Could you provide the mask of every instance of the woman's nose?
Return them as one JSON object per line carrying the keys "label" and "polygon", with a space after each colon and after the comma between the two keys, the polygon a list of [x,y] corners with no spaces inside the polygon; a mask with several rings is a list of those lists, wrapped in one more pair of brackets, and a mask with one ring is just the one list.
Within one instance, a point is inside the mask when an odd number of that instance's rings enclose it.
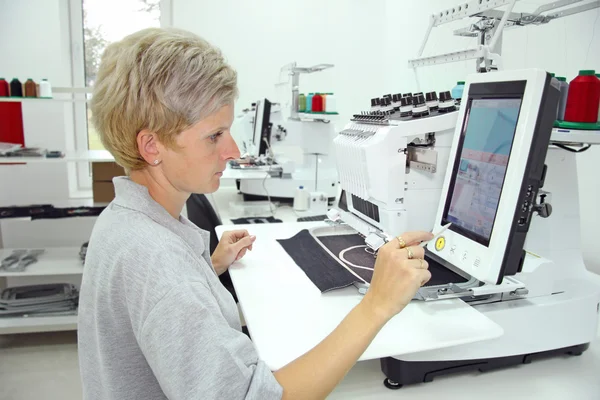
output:
{"label": "woman's nose", "polygon": [[235,141],[229,133],[226,138],[227,142],[224,150],[222,154],[222,158],[225,160],[234,159],[238,159],[240,156],[240,152],[238,147]]}

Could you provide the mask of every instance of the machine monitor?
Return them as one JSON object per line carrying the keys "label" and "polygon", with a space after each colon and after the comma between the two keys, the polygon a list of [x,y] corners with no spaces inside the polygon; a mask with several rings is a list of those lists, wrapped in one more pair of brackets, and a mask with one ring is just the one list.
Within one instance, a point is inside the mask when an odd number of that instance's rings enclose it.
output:
{"label": "machine monitor", "polygon": [[446,174],[434,230],[438,230],[448,223],[453,223],[443,236],[426,247],[432,254],[481,281],[492,284],[500,284],[505,275],[513,275],[520,271],[524,258],[523,247],[539,189],[543,184],[545,173],[544,162],[556,113],[558,90],[555,83],[545,71],[532,69],[517,71],[505,71],[472,75],[467,82],[450,155],[450,164]]}
{"label": "machine monitor", "polygon": [[488,247],[493,226],[497,216],[498,206],[506,174],[510,154],[513,144],[522,98],[518,97],[504,97],[502,98],[475,98],[468,101],[461,137],[460,150],[457,154],[457,171],[453,174],[444,214],[445,223],[450,222],[454,225],[453,229]]}
{"label": "machine monitor", "polygon": [[266,98],[257,102],[256,109],[253,132],[253,142],[254,148],[259,150],[257,156],[262,156],[267,154],[268,146],[270,145],[271,135],[271,130],[272,126],[270,122],[271,106],[271,102]]}

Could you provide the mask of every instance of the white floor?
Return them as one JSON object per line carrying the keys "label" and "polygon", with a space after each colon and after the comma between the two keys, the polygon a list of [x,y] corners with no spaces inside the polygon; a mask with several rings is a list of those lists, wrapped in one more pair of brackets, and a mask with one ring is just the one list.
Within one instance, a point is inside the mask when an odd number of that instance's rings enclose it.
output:
{"label": "white floor", "polygon": [[[402,398],[415,400],[439,398],[482,399],[559,399],[600,400],[600,336],[588,351],[579,357],[564,356],[486,373],[470,372],[436,378],[432,383],[412,385],[393,392],[382,385],[384,377],[377,360],[360,362],[350,372],[329,399],[395,399]],[[78,368],[76,332],[59,332],[0,336],[0,400],[78,400],[82,398]]]}
{"label": "white floor", "polygon": [[78,365],[76,332],[41,333],[0,336],[0,400],[16,400],[43,399],[52,400],[56,399],[69,400],[81,399],[81,388]]}

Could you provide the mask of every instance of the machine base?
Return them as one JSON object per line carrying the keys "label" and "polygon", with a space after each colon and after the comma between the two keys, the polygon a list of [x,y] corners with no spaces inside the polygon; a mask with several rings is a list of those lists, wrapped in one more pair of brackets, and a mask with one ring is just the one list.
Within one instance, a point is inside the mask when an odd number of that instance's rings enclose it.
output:
{"label": "machine base", "polygon": [[[257,195],[244,193],[242,192],[244,202],[245,201],[264,201],[268,200],[267,196]],[[285,197],[280,197],[272,196],[269,198],[273,201],[292,204],[294,199],[292,196],[291,198]],[[335,197],[328,197],[328,205],[333,205],[335,201]]]}
{"label": "machine base", "polygon": [[538,359],[567,354],[575,356],[580,355],[589,348],[589,343],[557,349],[534,353],[485,359],[479,359],[448,361],[404,361],[389,357],[380,359],[382,371],[387,377],[383,382],[386,387],[390,389],[399,389],[404,385],[418,383],[431,382],[437,376],[474,370],[485,372],[492,370],[522,364],[530,364],[534,359]]}

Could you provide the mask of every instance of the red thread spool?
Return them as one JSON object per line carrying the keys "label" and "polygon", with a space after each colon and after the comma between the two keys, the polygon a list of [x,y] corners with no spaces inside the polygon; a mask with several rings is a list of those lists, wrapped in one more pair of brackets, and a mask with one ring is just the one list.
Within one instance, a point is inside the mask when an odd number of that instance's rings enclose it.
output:
{"label": "red thread spool", "polygon": [[317,93],[313,96],[312,101],[312,111],[315,112],[322,112],[324,111],[323,106],[323,98],[321,94]]}
{"label": "red thread spool", "polygon": [[9,95],[9,85],[7,81],[4,78],[0,78],[0,97],[8,97]]}
{"label": "red thread spool", "polygon": [[598,118],[598,111],[600,103],[600,81],[595,75],[595,70],[580,70],[578,76],[570,82],[567,100],[564,120],[569,122],[596,123]]}

